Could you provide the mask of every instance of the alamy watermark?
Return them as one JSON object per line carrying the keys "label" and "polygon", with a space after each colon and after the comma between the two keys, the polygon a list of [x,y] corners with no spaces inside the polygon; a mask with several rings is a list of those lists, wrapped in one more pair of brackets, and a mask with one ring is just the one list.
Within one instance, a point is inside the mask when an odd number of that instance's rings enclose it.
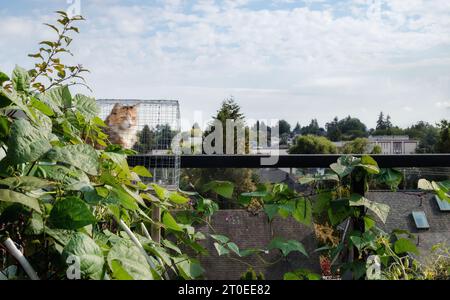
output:
{"label": "alamy watermark", "polygon": [[74,255],[69,255],[66,260],[68,267],[66,271],[66,273],[67,279],[72,280],[77,280],[81,279],[81,277],[80,258],[78,256]]}
{"label": "alamy watermark", "polygon": [[380,280],[381,278],[381,264],[380,257],[377,255],[372,255],[367,258],[366,263],[366,276],[368,280]]}
{"label": "alamy watermark", "polygon": [[[260,154],[265,155],[261,157],[261,164],[266,166],[275,165],[279,159],[279,119],[259,120],[247,119],[246,121],[233,119],[221,120],[214,119],[203,125],[201,117],[201,113],[196,112],[194,123],[186,120],[180,120],[186,124],[199,124],[198,127],[179,133],[172,139],[171,148],[172,153],[179,155],[184,154],[227,155]],[[245,124],[253,124],[250,126]],[[201,127],[205,128],[202,131]]]}
{"label": "alamy watermark", "polygon": [[66,10],[66,13],[69,18],[73,18],[75,16],[80,16],[81,14],[81,0],[67,0],[67,4],[69,5]]}

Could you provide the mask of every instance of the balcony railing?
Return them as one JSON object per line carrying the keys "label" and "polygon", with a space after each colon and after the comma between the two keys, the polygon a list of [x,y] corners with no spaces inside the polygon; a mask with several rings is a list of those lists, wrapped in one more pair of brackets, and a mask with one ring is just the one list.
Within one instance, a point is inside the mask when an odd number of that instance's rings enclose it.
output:
{"label": "balcony railing", "polygon": [[[341,155],[312,155],[295,154],[291,155],[279,155],[278,162],[272,165],[265,165],[261,163],[261,159],[269,157],[268,155],[184,155],[180,156],[180,168],[326,168],[337,160]],[[380,168],[421,168],[450,167],[450,154],[413,154],[411,155],[371,155],[377,162]],[[173,159],[173,156],[167,155],[138,155],[129,157],[129,166],[144,165],[158,166],[158,164],[164,164],[165,159]]]}

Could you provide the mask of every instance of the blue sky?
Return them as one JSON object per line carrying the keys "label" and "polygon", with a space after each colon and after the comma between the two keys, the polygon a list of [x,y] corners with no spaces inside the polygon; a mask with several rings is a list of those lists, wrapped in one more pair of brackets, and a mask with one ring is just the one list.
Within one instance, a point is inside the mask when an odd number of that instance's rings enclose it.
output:
{"label": "blue sky", "polygon": [[[259,119],[282,118],[305,125],[314,117],[323,125],[335,116],[342,118],[350,114],[360,118],[370,127],[374,127],[379,110],[390,114],[395,125],[406,126],[418,120],[433,122],[450,117],[450,0],[344,0],[340,1],[312,0],[265,0],[205,1],[161,0],[152,1],[134,0],[80,0],[81,12],[88,20],[81,25],[81,33],[72,44],[75,57],[67,60],[82,64],[91,70],[88,80],[96,98],[134,98],[151,99],[158,98],[179,99],[183,118],[192,120],[195,111],[201,111],[205,120],[213,114],[223,99],[233,95],[240,104],[248,118]],[[73,1],[61,0],[18,0],[1,2],[0,11],[0,70],[10,72],[16,63],[29,68],[33,62],[26,56],[37,48],[37,42],[51,37],[52,32],[40,24],[54,20],[53,11],[68,9]]]}

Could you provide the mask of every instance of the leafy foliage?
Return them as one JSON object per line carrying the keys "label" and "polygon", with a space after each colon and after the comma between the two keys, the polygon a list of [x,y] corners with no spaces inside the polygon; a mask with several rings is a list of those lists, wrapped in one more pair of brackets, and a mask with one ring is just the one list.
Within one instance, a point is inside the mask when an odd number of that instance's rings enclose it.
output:
{"label": "leafy foliage", "polygon": [[337,153],[337,149],[335,145],[325,137],[310,135],[305,136],[301,136],[296,139],[294,144],[289,150],[289,154],[333,154]]}
{"label": "leafy foliage", "polygon": [[[204,237],[187,224],[181,224],[169,210],[188,208],[189,196],[176,192],[170,192],[156,185],[147,186],[139,176],[147,178],[152,176],[145,167],[128,168],[127,155],[135,152],[109,144],[107,135],[103,131],[105,124],[97,115],[99,111],[95,99],[79,94],[72,97],[69,88],[84,70],[81,66],[71,66],[62,64],[59,54],[71,52],[65,48],[72,42],[67,32],[79,30],[71,24],[83,18],[78,16],[70,18],[63,12],[58,12],[58,23],[62,26],[47,24],[57,35],[56,41],[43,41],[40,51],[31,56],[40,60],[33,70],[27,71],[19,67],[15,68],[11,77],[0,72],[0,143],[6,154],[1,160],[0,189],[0,240],[9,237],[24,249],[24,255],[36,270],[40,278],[66,278],[66,270],[79,264],[82,279],[157,279],[168,278],[169,274],[187,279],[199,277],[203,271],[196,260],[183,253],[179,246],[183,244],[199,252],[204,251],[196,241]],[[145,237],[148,225],[164,227],[164,239],[159,243],[154,242],[149,235]],[[210,186],[218,193],[229,195],[229,185]],[[162,216],[161,221],[150,217],[155,209],[160,209]],[[17,278],[27,278],[20,268]],[[5,263],[12,264],[16,263],[9,258]],[[95,149],[100,144],[104,149]],[[24,112],[20,117],[16,111]]]}

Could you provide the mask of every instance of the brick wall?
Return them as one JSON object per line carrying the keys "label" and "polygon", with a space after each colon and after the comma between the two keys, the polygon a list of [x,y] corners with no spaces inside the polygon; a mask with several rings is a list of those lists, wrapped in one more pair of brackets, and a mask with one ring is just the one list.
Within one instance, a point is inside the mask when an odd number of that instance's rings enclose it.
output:
{"label": "brick wall", "polygon": [[[244,210],[220,210],[212,218],[211,223],[216,232],[214,232],[207,226],[197,227],[197,230],[205,233],[220,234],[227,236],[238,245],[240,249],[253,248],[265,248],[275,236],[300,241],[304,245],[306,250],[310,255],[309,259],[298,252],[289,254],[287,258],[283,259],[272,265],[266,265],[254,255],[240,259],[256,267],[255,271],[264,273],[266,279],[282,279],[284,273],[300,268],[306,268],[318,273],[320,269],[318,256],[313,252],[316,247],[316,242],[314,236],[312,227],[308,227],[299,223],[291,218],[284,219],[276,217],[270,225],[266,216],[263,212],[258,215],[254,215]],[[203,245],[208,249],[209,255],[201,258],[200,260],[203,267],[206,271],[205,278],[210,279],[222,280],[229,279],[239,279],[241,275],[248,269],[248,265],[230,259],[224,256],[218,256],[213,244],[215,242],[211,239],[203,240]],[[277,261],[281,256],[278,250],[273,250],[266,254],[261,254],[264,260],[270,262]]]}

